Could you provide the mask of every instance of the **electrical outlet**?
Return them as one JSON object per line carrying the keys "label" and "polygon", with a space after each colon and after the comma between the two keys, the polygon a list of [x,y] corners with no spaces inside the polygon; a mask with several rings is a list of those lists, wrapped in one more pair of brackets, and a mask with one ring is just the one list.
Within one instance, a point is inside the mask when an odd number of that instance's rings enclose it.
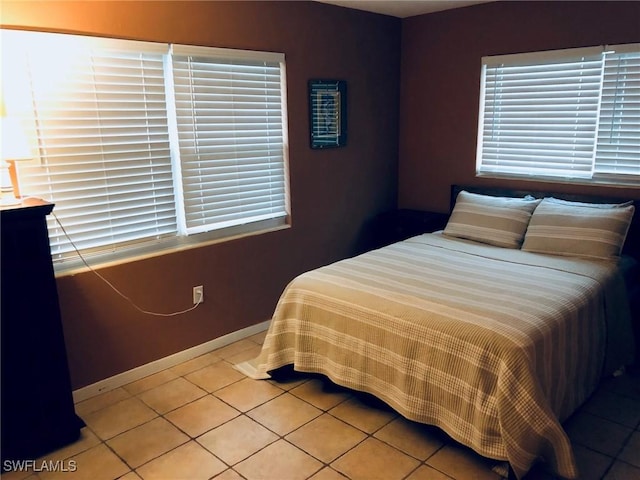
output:
{"label": "electrical outlet", "polygon": [[193,289],[193,303],[194,305],[205,302],[204,301],[204,290],[202,285],[198,286],[194,286]]}

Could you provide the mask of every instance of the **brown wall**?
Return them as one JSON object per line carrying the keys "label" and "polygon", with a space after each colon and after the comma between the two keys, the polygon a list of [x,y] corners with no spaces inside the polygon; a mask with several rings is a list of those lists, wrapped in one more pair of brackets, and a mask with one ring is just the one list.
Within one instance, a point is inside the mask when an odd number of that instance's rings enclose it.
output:
{"label": "brown wall", "polygon": [[[395,207],[397,198],[397,140],[401,20],[312,2],[168,2],[150,1],[11,2],[3,0],[0,13],[3,26],[101,35],[142,40],[283,52],[286,56],[289,117],[292,228],[102,269],[101,273],[144,308],[157,311],[175,311],[191,306],[191,286],[203,284],[206,302],[194,312],[179,317],[155,318],[138,313],[89,272],[57,279],[73,387],[78,388],[270,318],[281,290],[297,273],[356,253],[360,247],[364,222],[377,213]],[[307,81],[312,78],[334,78],[348,81],[348,146],[318,152],[308,147]]]}
{"label": "brown wall", "polygon": [[[361,246],[365,222],[376,214],[396,206],[442,211],[448,210],[450,183],[477,184],[590,193],[640,198],[640,190],[475,179],[480,57],[488,55],[640,41],[640,2],[497,2],[401,20],[312,2],[115,2],[2,2],[0,16],[2,26],[103,35],[144,40],[285,52],[287,61],[292,229],[241,239],[100,270],[143,308],[169,312],[190,306],[192,285],[205,285],[206,302],[196,312],[167,319],[139,315],[89,272],[57,279],[73,385],[75,389],[268,319],[285,284],[297,273],[358,252]],[[315,152],[308,147],[307,81],[311,78],[334,78],[348,80],[349,142],[346,148]]]}
{"label": "brown wall", "polygon": [[402,40],[399,163],[399,207],[448,212],[450,184],[491,185],[517,188],[640,198],[640,188],[617,189],[475,178],[475,167],[481,60],[482,56],[640,41],[640,2],[539,2],[511,2],[502,1],[404,19],[402,25]]}

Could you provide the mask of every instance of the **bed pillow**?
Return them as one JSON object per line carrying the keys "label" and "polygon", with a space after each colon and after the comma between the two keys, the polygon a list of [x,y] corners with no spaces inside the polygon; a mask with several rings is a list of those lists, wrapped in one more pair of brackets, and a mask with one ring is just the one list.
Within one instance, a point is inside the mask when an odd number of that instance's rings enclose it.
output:
{"label": "bed pillow", "polygon": [[630,206],[634,204],[633,200],[628,201],[623,203],[590,203],[570,201],[566,200],[558,199],[554,197],[547,197],[546,200],[553,203],[571,206],[579,206],[597,208],[622,208]]}
{"label": "bed pillow", "polygon": [[523,198],[498,197],[476,194],[461,190],[458,195],[452,213],[443,233],[449,236],[467,239],[506,248],[520,248],[532,213],[540,201],[531,197]]}
{"label": "bed pillow", "polygon": [[588,204],[547,198],[543,200],[533,213],[525,237],[522,250],[539,253],[607,259],[619,257],[634,213],[634,206],[632,202],[621,204]]}

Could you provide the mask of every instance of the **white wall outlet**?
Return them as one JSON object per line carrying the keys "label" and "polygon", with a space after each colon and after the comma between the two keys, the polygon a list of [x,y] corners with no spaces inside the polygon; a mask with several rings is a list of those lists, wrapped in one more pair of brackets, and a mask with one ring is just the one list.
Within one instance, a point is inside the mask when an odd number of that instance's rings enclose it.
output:
{"label": "white wall outlet", "polygon": [[199,304],[204,302],[204,290],[202,285],[198,286],[194,286],[193,289],[193,303],[194,305]]}

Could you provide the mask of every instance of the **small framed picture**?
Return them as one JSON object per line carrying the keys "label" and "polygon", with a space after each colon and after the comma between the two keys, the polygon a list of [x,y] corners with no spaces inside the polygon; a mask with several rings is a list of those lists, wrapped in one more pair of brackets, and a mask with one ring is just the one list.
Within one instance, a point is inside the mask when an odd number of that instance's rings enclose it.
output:
{"label": "small framed picture", "polygon": [[310,140],[310,147],[316,149],[338,147],[346,145],[347,137],[346,82],[339,80],[309,80]]}

